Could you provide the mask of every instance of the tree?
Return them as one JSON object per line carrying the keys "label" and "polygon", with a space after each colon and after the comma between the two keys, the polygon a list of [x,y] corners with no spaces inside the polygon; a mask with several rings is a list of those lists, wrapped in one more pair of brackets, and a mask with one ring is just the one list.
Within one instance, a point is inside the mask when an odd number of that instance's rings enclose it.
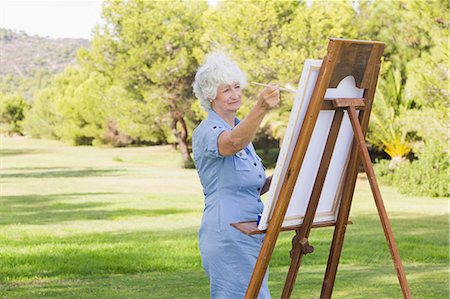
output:
{"label": "tree", "polygon": [[13,134],[23,134],[23,122],[25,115],[28,111],[30,107],[28,103],[18,94],[6,94],[0,93],[0,122],[1,128],[0,133]]}
{"label": "tree", "polygon": [[[91,52],[81,54],[82,63],[112,78],[113,85],[121,91],[122,98],[114,97],[126,107],[117,107],[126,117],[117,123],[120,130],[134,137],[146,140],[154,140],[170,141],[175,139],[181,150],[185,166],[193,165],[188,146],[189,119],[195,117],[190,109],[194,99],[191,87],[194,73],[203,52],[200,40],[202,33],[201,15],[207,8],[206,2],[166,1],[150,1],[134,0],[132,1],[105,1],[103,8],[104,25],[98,29],[95,35]],[[172,132],[174,137],[163,136]]]}
{"label": "tree", "polygon": [[[439,122],[446,118],[441,116],[448,109],[445,104],[448,93],[448,13],[448,4],[443,1],[417,1],[413,0],[392,2],[384,1],[365,1],[360,3],[361,18],[366,21],[361,22],[361,33],[365,37],[386,42],[386,47],[384,55],[383,70],[379,82],[371,125],[368,138],[376,146],[384,149],[392,158],[403,160],[407,153],[425,139],[430,138],[423,132],[429,132],[428,127],[436,127],[436,115]],[[426,125],[420,125],[418,115],[426,115],[432,116]],[[436,109],[434,113],[429,109]],[[443,130],[436,128],[438,132]],[[445,126],[443,122],[441,128]]]}
{"label": "tree", "polygon": [[52,138],[60,139],[72,144],[78,145],[81,144],[103,143],[105,134],[106,120],[105,91],[108,91],[109,80],[98,73],[89,73],[79,67],[72,66],[66,68],[64,73],[56,76],[52,85],[38,92],[35,97],[33,103],[32,108],[26,120],[27,133],[35,137]]}

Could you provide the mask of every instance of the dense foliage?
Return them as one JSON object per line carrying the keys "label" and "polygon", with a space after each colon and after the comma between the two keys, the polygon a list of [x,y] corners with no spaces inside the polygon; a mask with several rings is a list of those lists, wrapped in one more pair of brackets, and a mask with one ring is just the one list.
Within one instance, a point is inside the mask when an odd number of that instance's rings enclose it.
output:
{"label": "dense foliage", "polygon": [[28,103],[18,94],[6,94],[0,93],[0,122],[2,125],[0,128],[0,133],[15,134],[20,134],[23,130],[23,123],[25,116],[26,111],[28,111],[29,107]]}
{"label": "dense foliage", "polygon": [[[171,143],[179,145],[186,167],[191,163],[188,146],[191,131],[205,115],[192,93],[191,86],[196,69],[205,55],[213,49],[228,52],[247,73],[249,81],[267,82],[271,81],[293,86],[297,84],[304,60],[308,58],[321,59],[325,54],[328,37],[381,40],[386,43],[383,66],[369,131],[368,139],[378,150],[386,152],[391,158],[390,171],[401,165],[403,173],[426,172],[432,167],[425,155],[446,156],[448,112],[448,47],[449,1],[373,1],[345,2],[323,1],[221,1],[214,8],[202,1],[179,1],[107,0],[103,6],[103,24],[96,28],[90,50],[81,49],[78,54],[78,66],[69,68],[55,79],[51,85],[35,94],[30,114],[26,117],[26,131],[34,136],[61,139],[74,144],[108,144],[119,146],[135,143]],[[268,116],[257,138],[261,140],[282,140],[293,100],[292,95],[283,95],[281,107]],[[246,100],[240,112],[241,117],[249,111],[260,89],[249,85],[244,94]],[[449,168],[446,163],[443,167],[433,168],[437,177],[443,177]],[[419,157],[410,163],[403,163],[406,158]],[[447,196],[444,191],[434,194]]]}
{"label": "dense foliage", "polygon": [[413,194],[417,196],[421,196],[444,197],[449,195],[448,177],[449,165],[448,155],[442,145],[434,141],[430,141],[425,144],[423,152],[419,155],[418,159],[412,162],[407,160],[394,169],[389,166],[389,161],[385,160],[379,161],[375,166],[377,176],[383,184],[398,186],[399,192]]}

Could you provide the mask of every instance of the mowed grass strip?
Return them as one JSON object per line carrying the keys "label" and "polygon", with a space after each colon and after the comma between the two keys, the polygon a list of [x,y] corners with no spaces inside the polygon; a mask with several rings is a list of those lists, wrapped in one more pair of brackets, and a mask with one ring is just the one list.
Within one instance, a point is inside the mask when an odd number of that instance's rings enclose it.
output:
{"label": "mowed grass strip", "polygon": [[[8,298],[209,298],[209,285],[201,267],[197,235],[203,209],[203,199],[201,187],[195,171],[181,168],[180,155],[169,146],[117,148],[71,147],[55,141],[3,137],[1,150],[0,247],[0,297]],[[382,193],[414,298],[445,298],[449,297],[448,268],[449,259],[448,198],[435,199],[403,196],[391,188],[383,187]],[[353,224],[348,227],[334,292],[334,298],[401,298],[401,293],[367,180],[362,175],[358,182],[351,214]],[[327,228],[312,230],[310,242],[315,248],[315,252],[305,257],[298,278],[293,297],[307,298],[319,296],[333,230]],[[288,267],[292,233],[287,232],[280,235],[271,263],[269,284],[274,298],[280,297]]]}

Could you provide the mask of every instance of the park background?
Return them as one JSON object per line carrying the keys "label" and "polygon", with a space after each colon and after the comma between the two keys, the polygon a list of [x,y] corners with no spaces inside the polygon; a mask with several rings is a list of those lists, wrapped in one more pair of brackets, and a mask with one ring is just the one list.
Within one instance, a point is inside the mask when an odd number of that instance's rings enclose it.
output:
{"label": "park background", "polygon": [[[0,81],[1,163],[0,250],[0,295],[6,298],[89,298],[208,298],[208,282],[202,271],[197,244],[197,232],[203,207],[202,191],[190,155],[191,132],[206,115],[190,89],[196,69],[210,50],[221,50],[232,56],[247,73],[249,81],[276,82],[295,90],[305,59],[323,59],[329,37],[376,40],[387,43],[367,139],[406,272],[414,298],[445,298],[449,296],[448,155],[448,45],[449,1],[226,1],[212,2],[190,1],[103,1],[102,21],[93,28],[90,40],[44,38],[5,28],[0,29],[1,60]],[[354,223],[348,230],[334,293],[336,298],[399,298],[401,294],[365,176],[360,175],[351,216]],[[282,94],[282,106],[267,117],[256,137],[255,144],[270,173],[273,169],[292,106],[294,96]],[[332,233],[331,228],[312,231],[312,242],[317,252],[305,259],[294,295],[305,297],[318,295]],[[271,266],[270,287],[274,298],[279,296],[289,262],[290,234],[284,233],[279,240]],[[244,117],[257,99],[260,88],[249,85],[244,91],[245,102],[238,115]]]}

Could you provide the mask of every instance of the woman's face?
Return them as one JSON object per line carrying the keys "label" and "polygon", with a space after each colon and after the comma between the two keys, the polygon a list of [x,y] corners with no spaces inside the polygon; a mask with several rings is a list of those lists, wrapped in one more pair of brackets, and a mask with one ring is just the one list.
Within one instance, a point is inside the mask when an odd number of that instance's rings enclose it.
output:
{"label": "woman's face", "polygon": [[242,93],[240,83],[236,82],[231,83],[233,84],[221,84],[217,89],[217,93],[216,97],[211,104],[212,107],[216,112],[220,110],[222,112],[227,113],[231,113],[229,112],[235,113],[239,109],[242,104]]}

